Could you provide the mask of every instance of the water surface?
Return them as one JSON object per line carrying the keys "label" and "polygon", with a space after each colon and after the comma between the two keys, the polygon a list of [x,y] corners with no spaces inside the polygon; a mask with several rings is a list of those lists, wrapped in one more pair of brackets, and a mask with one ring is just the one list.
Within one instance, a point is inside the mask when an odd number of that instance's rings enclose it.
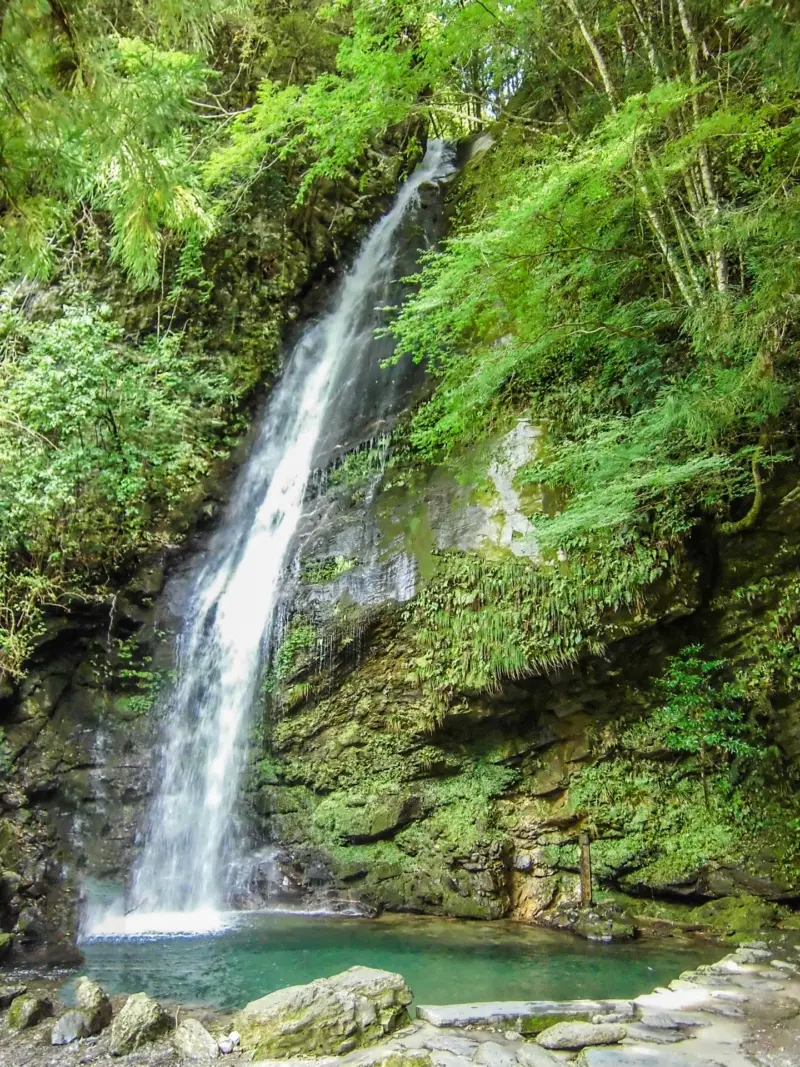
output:
{"label": "water surface", "polygon": [[668,940],[604,944],[589,942],[567,933],[537,929],[510,922],[475,923],[425,918],[387,916],[376,920],[272,914],[243,917],[236,927],[213,936],[89,941],[81,947],[86,959],[82,970],[115,994],[144,991],[156,997],[229,1010],[283,986],[305,983],[359,964],[400,972],[406,978],[418,1003],[449,1003],[504,999],[625,998],[643,993],[676,977],[682,971],[719,958],[720,947],[701,942]]}

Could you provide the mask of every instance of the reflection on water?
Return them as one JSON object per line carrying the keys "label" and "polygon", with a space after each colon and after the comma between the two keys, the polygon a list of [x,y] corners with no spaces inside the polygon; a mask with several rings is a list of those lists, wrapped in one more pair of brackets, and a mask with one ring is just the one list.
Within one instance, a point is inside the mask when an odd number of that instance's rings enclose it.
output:
{"label": "reflection on water", "polygon": [[718,958],[720,948],[698,942],[660,941],[598,944],[563,934],[504,922],[476,923],[392,916],[375,920],[250,914],[232,929],[211,937],[91,941],[82,946],[86,962],[81,969],[115,994],[144,990],[153,996],[224,1009],[233,1008],[283,986],[305,983],[360,963],[403,973],[419,1003],[445,1003],[499,999],[532,999],[582,997],[631,997],[673,979],[683,970]]}

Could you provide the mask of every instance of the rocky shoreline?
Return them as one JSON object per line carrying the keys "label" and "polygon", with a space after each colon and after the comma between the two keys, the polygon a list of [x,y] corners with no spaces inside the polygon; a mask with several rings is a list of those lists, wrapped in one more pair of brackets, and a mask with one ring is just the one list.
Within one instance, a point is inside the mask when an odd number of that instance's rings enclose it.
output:
{"label": "rocky shoreline", "polygon": [[715,963],[685,972],[666,986],[629,1000],[518,1001],[416,1007],[414,1022],[407,1013],[413,995],[401,975],[358,966],[333,977],[277,991],[250,1003],[233,1016],[158,1003],[143,993],[112,999],[86,977],[77,980],[73,1004],[67,1005],[40,983],[34,988],[0,986],[0,1062],[6,1067],[103,1067],[113,1064],[147,1067],[217,1060],[280,1067],[553,1067],[563,1064],[585,1067],[795,1067],[800,1061],[800,945],[778,957],[765,941],[751,941]]}

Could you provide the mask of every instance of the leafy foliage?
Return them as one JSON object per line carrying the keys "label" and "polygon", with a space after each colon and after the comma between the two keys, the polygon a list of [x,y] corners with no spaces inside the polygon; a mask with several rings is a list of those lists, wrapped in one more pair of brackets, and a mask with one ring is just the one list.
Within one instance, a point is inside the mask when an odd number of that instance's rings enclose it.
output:
{"label": "leafy foliage", "polygon": [[[126,342],[120,329],[103,310],[86,304],[66,308],[63,316],[51,322],[32,321],[13,309],[3,311],[0,345],[0,547],[3,616],[3,669],[18,672],[35,634],[41,601],[56,599],[77,573],[88,574],[166,536],[165,522],[172,508],[192,490],[215,454],[218,426],[227,405],[228,382],[176,333],[151,337],[139,345]],[[29,561],[29,568],[19,571],[19,561]]]}
{"label": "leafy foliage", "polygon": [[613,628],[618,636],[646,612],[643,591],[665,572],[669,558],[667,544],[645,544],[635,538],[609,541],[600,551],[564,566],[542,567],[520,559],[492,559],[459,554],[437,555],[434,575],[407,610],[408,633],[412,646],[411,664],[414,678],[433,699],[433,725],[460,693],[494,688],[504,677],[518,677],[530,672],[548,672],[575,661],[581,653],[600,654]]}
{"label": "leafy foliage", "polygon": [[770,744],[757,708],[749,705],[739,682],[725,679],[733,664],[726,660],[704,658],[701,646],[691,645],[668,661],[665,671],[653,684],[653,709],[632,724],[611,724],[599,739],[596,762],[577,776],[570,786],[571,806],[588,820],[598,838],[592,849],[600,878],[621,878],[622,887],[658,886],[689,881],[703,865],[731,862],[747,866],[752,852],[769,850],[793,876],[798,864],[795,829],[796,799],[791,788],[782,789],[778,781],[777,751]]}

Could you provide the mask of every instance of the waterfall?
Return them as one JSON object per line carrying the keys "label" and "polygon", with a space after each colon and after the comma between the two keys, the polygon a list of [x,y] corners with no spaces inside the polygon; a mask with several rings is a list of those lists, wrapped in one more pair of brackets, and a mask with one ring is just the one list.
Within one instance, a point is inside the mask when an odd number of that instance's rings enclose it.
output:
{"label": "waterfall", "polygon": [[323,442],[329,442],[333,426],[339,428],[364,375],[373,374],[375,308],[385,304],[394,278],[398,231],[422,184],[437,180],[452,170],[444,143],[433,141],[419,167],[400,190],[390,211],[374,226],[338,290],[331,311],[305,331],[290,356],[283,377],[272,393],[256,442],[238,478],[228,512],[194,581],[191,605],[179,643],[178,675],[167,714],[157,781],[142,853],[134,873],[127,916],[107,919],[90,933],[120,934],[201,932],[219,928],[226,901],[225,871],[235,857],[234,817],[241,772],[245,764],[248,729],[280,596],[281,578],[290,556],[308,482]]}

